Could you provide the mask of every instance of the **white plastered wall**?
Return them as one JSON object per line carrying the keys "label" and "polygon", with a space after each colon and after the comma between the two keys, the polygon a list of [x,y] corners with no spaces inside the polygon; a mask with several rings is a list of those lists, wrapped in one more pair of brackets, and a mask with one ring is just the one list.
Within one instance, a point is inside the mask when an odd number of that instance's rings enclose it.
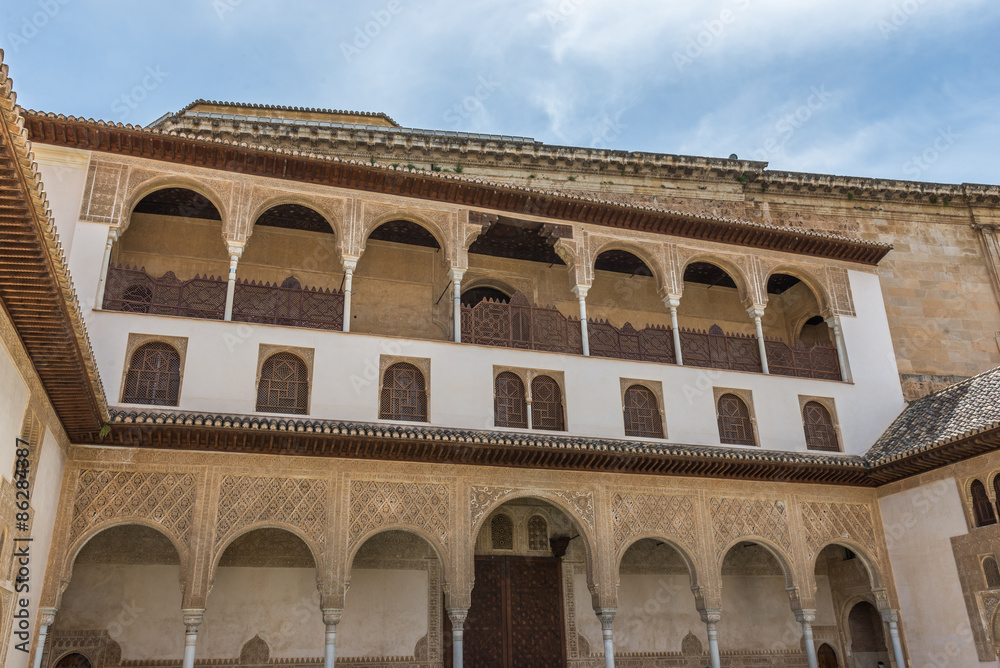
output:
{"label": "white plastered wall", "polygon": [[[950,538],[968,533],[960,494],[955,478],[948,478],[883,497],[879,502],[898,597],[901,618],[911,659],[919,666],[926,665],[941,668],[967,668],[973,666],[996,666],[995,662],[979,663],[974,644]],[[928,586],[929,578],[933,580],[933,586]]]}

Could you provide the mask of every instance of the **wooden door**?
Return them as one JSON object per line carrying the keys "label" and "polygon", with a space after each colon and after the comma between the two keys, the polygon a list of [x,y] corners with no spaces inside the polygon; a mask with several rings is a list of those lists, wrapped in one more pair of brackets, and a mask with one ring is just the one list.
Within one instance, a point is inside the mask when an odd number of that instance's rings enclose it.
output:
{"label": "wooden door", "polygon": [[565,665],[565,651],[562,608],[561,569],[559,559],[504,556],[478,556],[475,565],[475,584],[472,594],[472,602],[464,632],[464,657],[468,665],[478,668],[556,668]]}
{"label": "wooden door", "polygon": [[819,668],[840,668],[836,654],[830,645],[826,644],[822,644],[817,651],[818,664]]}

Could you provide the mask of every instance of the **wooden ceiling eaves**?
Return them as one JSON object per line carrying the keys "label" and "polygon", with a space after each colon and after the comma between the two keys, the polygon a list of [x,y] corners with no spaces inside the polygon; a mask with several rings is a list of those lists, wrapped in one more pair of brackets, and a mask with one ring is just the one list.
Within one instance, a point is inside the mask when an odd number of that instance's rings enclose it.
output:
{"label": "wooden ceiling eaves", "polygon": [[34,141],[243,173],[388,194],[546,217],[563,221],[651,231],[663,234],[875,265],[889,252],[889,247],[862,241],[810,235],[794,229],[783,229],[640,209],[609,202],[581,200],[561,194],[525,191],[492,184],[450,180],[439,176],[393,170],[384,166],[330,162],[317,158],[223,145],[177,136],[164,136],[124,126],[99,126],[80,120],[36,114],[27,117],[26,127]]}

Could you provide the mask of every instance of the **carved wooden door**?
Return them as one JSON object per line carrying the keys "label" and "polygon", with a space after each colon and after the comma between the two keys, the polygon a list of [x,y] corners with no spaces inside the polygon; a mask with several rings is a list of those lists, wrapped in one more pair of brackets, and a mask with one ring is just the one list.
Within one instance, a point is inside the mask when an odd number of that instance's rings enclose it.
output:
{"label": "carved wooden door", "polygon": [[817,652],[818,664],[819,668],[839,668],[839,662],[833,649],[827,644],[822,644]]}
{"label": "carved wooden door", "polygon": [[475,584],[472,594],[472,600],[464,635],[464,661],[471,668],[557,668],[565,664],[560,560],[552,558],[541,558],[494,556],[478,556],[475,567]]}

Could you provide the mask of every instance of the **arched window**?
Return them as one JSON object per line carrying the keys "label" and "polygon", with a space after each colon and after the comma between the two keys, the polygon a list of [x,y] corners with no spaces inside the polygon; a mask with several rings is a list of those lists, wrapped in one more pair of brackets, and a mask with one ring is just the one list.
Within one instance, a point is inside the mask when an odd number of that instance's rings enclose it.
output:
{"label": "arched window", "polygon": [[546,520],[542,516],[534,515],[529,519],[528,526],[528,542],[529,550],[534,551],[549,551],[549,543],[548,528]]}
{"label": "arched window", "polygon": [[991,503],[988,497],[984,484],[978,480],[974,480],[971,486],[971,494],[974,514],[977,528],[996,524],[997,520]]}
{"label": "arched window", "polygon": [[511,372],[503,372],[497,375],[495,382],[495,427],[527,428],[527,407],[524,384],[518,376]]}
{"label": "arched window", "polygon": [[427,422],[427,400],[424,375],[412,364],[401,362],[389,366],[384,373],[380,407],[380,419]]}
{"label": "arched window", "polygon": [[1000,569],[995,558],[991,557],[988,557],[983,560],[982,566],[987,585],[987,587],[991,589],[1000,588]]}
{"label": "arched window", "polygon": [[563,414],[563,407],[560,388],[556,381],[550,377],[545,375],[535,377],[531,384],[532,394],[532,403],[531,412],[533,429],[561,431],[565,430]]}
{"label": "arched window", "polygon": [[308,382],[308,373],[305,363],[295,355],[288,353],[277,353],[268,358],[262,366],[258,390],[256,410],[262,412],[302,414],[307,414]]}
{"label": "arched window", "polygon": [[837,436],[830,413],[822,404],[811,400],[803,406],[803,419],[807,448],[811,450],[839,452]]}
{"label": "arched window", "polygon": [[718,401],[718,424],[720,439],[723,444],[750,445],[756,445],[748,407],[742,399],[733,394],[723,394]]}
{"label": "arched window", "polygon": [[624,397],[624,413],[625,435],[630,436],[660,438],[664,437],[662,420],[656,395],[647,387],[640,385],[632,385],[626,391]]}
{"label": "arched window", "polygon": [[170,406],[176,406],[178,402],[180,381],[180,355],[170,344],[159,342],[152,342],[139,347],[132,355],[126,377],[122,402],[129,403]]}
{"label": "arched window", "polygon": [[511,519],[507,515],[501,514],[494,516],[491,522],[491,545],[494,550],[512,550],[514,546],[513,543],[513,524]]}

